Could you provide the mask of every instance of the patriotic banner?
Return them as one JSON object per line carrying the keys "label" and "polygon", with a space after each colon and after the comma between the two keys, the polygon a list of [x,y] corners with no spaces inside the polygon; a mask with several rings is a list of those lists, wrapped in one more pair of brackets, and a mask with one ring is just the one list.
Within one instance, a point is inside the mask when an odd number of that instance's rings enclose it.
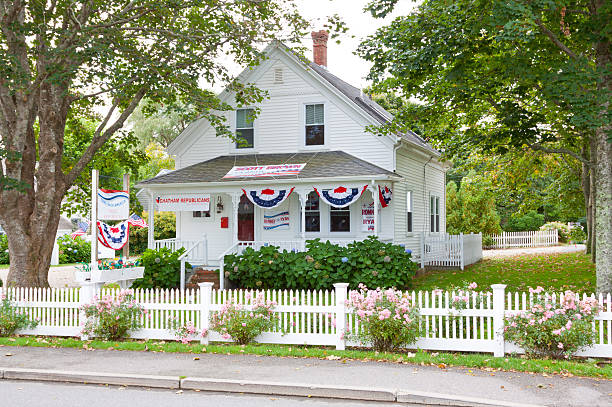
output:
{"label": "patriotic banner", "polygon": [[362,213],[362,217],[361,232],[375,232],[375,225],[374,206],[374,202],[367,204],[363,204],[361,212]]}
{"label": "patriotic banner", "polygon": [[168,195],[158,196],[155,201],[159,211],[208,211],[210,208],[210,194],[172,194]]}
{"label": "patriotic banner", "polygon": [[111,220],[122,220],[128,218],[129,214],[129,193],[126,191],[100,189],[98,191],[98,219]]}
{"label": "patriotic banner", "polygon": [[361,188],[347,188],[343,186],[340,186],[336,188],[327,190],[321,190],[314,188],[316,193],[318,194],[321,199],[329,205],[338,208],[343,208],[348,206],[357,201],[366,189],[367,185]]}
{"label": "patriotic banner", "polygon": [[107,224],[103,222],[98,222],[97,229],[98,227],[98,241],[104,246],[116,250],[122,249],[128,241],[129,235],[129,222],[126,220],[113,226]]}
{"label": "patriotic banner", "polygon": [[127,220],[129,225],[134,226],[146,228],[148,228],[148,224],[139,216],[135,214],[132,214]]}
{"label": "patriotic banner", "polygon": [[290,218],[289,213],[290,212],[286,211],[275,214],[270,215],[264,214],[264,221],[263,230],[280,230],[289,229],[290,223]]}
{"label": "patriotic banner", "polygon": [[391,189],[386,186],[385,185],[383,189],[382,187],[378,186],[379,194],[379,200],[382,207],[384,208],[388,206],[392,198],[392,193]]}
{"label": "patriotic banner", "polygon": [[86,235],[89,228],[89,221],[80,221],[82,222],[78,222],[78,229],[71,233],[70,236],[73,240],[77,237]]}
{"label": "patriotic banner", "polygon": [[248,190],[242,189],[242,190],[246,196],[253,204],[262,208],[271,209],[276,207],[280,205],[290,196],[294,189],[286,190],[288,189],[277,190],[269,188],[267,188],[260,190]]}
{"label": "patriotic banner", "polygon": [[274,165],[252,166],[235,166],[222,178],[242,178],[265,177],[281,176],[298,175],[305,166],[306,162],[301,164],[284,164]]}

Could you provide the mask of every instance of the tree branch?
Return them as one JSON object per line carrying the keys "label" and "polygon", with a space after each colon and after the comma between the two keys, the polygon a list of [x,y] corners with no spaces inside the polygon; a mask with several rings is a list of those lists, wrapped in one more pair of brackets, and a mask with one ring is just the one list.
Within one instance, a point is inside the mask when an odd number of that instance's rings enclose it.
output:
{"label": "tree branch", "polygon": [[547,153],[560,154],[564,154],[569,155],[586,165],[590,168],[593,163],[579,154],[571,150],[564,148],[553,148],[545,147],[539,144],[533,144],[527,144],[531,149],[535,151],[539,151]]}
{"label": "tree branch", "polygon": [[571,50],[564,44],[558,38],[553,32],[548,29],[540,19],[536,18],[534,21],[538,26],[543,34],[547,36],[556,46],[573,59],[579,59],[579,55],[578,55]]}

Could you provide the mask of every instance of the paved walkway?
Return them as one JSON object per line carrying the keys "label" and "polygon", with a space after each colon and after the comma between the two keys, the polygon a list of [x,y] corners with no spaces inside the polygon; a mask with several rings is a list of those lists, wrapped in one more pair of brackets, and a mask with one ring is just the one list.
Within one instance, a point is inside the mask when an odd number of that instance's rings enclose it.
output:
{"label": "paved walkway", "polygon": [[584,252],[587,247],[583,244],[576,245],[556,246],[524,248],[506,249],[483,250],[483,259],[494,258],[512,257],[522,255],[533,255],[548,254],[561,253]]}
{"label": "paved walkway", "polygon": [[0,368],[27,368],[160,375],[277,382],[286,382],[310,385],[358,386],[365,389],[376,388],[390,388],[408,391],[434,392],[462,396],[478,397],[510,402],[554,406],[610,406],[612,402],[612,381],[572,377],[552,376],[462,368],[441,369],[436,367],[393,363],[268,357],[248,355],[181,354],[104,350],[60,349],[6,346],[0,348]]}

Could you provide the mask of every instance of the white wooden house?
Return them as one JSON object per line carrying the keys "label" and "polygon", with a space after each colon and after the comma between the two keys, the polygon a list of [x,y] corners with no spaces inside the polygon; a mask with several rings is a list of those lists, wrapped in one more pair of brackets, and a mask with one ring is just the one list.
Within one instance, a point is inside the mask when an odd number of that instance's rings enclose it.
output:
{"label": "white wooden house", "polygon": [[[306,63],[277,41],[265,49],[268,58],[255,68],[246,69],[238,78],[244,83],[252,83],[268,92],[269,97],[256,106],[241,107],[225,114],[231,127],[244,141],[239,144],[225,137],[217,137],[213,128],[203,119],[194,121],[169,147],[167,152],[176,159],[176,170],[138,183],[147,201],[154,204],[149,213],[149,247],[184,247],[191,250],[188,256],[192,263],[218,267],[226,253],[239,252],[245,246],[277,245],[287,249],[303,250],[305,240],[319,238],[343,244],[375,234],[382,240],[403,244],[418,257],[421,250],[421,232],[445,233],[445,175],[448,165],[441,161],[439,153],[415,133],[384,135],[373,134],[369,128],[389,122],[393,117],[359,89],[350,85],[331,73],[326,67],[327,32],[313,32],[314,62]],[[176,210],[176,239],[153,241],[153,210]],[[255,204],[244,193],[254,193],[254,199],[277,197],[281,191],[292,192],[278,207],[268,209]],[[324,196],[346,197],[352,202],[347,207],[332,207]],[[392,191],[392,198],[388,204],[380,202],[380,188]],[[230,104],[235,100],[232,92],[226,90],[219,95],[222,100]],[[259,114],[252,120],[253,108],[259,108]],[[359,199],[349,199],[355,188]],[[282,171],[288,171],[288,175],[278,175]]]}

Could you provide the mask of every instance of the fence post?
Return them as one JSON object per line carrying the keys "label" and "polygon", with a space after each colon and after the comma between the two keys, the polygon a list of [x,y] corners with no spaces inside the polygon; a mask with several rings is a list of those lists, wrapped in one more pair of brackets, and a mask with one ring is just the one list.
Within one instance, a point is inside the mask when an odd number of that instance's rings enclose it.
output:
{"label": "fence post", "polygon": [[461,270],[464,270],[465,261],[464,244],[464,237],[462,232],[461,231],[459,236],[460,244],[460,258],[461,256],[460,262],[460,266]]}
{"label": "fence post", "polygon": [[336,350],[345,350],[345,339],[344,341],[346,322],[346,303],[348,287],[348,283],[335,283],[334,286],[335,290],[336,308],[335,316],[336,326]]}
{"label": "fence post", "polygon": [[209,331],[210,313],[210,308],[212,300],[212,294],[213,282],[204,282],[202,283],[198,283],[200,296],[200,318],[202,331],[207,333],[206,336],[201,336],[200,343],[208,346],[209,341],[208,336]]}
{"label": "fence post", "polygon": [[[85,326],[87,319],[85,312],[81,309],[83,305],[89,304],[94,298],[96,294],[96,284],[91,282],[84,282],[79,289],[79,323],[82,330]],[[80,340],[89,340],[88,336],[81,331]]]}
{"label": "fence post", "polygon": [[494,357],[503,357],[505,354],[504,329],[505,305],[505,284],[494,284],[490,286],[493,290],[493,326],[495,342]]}

